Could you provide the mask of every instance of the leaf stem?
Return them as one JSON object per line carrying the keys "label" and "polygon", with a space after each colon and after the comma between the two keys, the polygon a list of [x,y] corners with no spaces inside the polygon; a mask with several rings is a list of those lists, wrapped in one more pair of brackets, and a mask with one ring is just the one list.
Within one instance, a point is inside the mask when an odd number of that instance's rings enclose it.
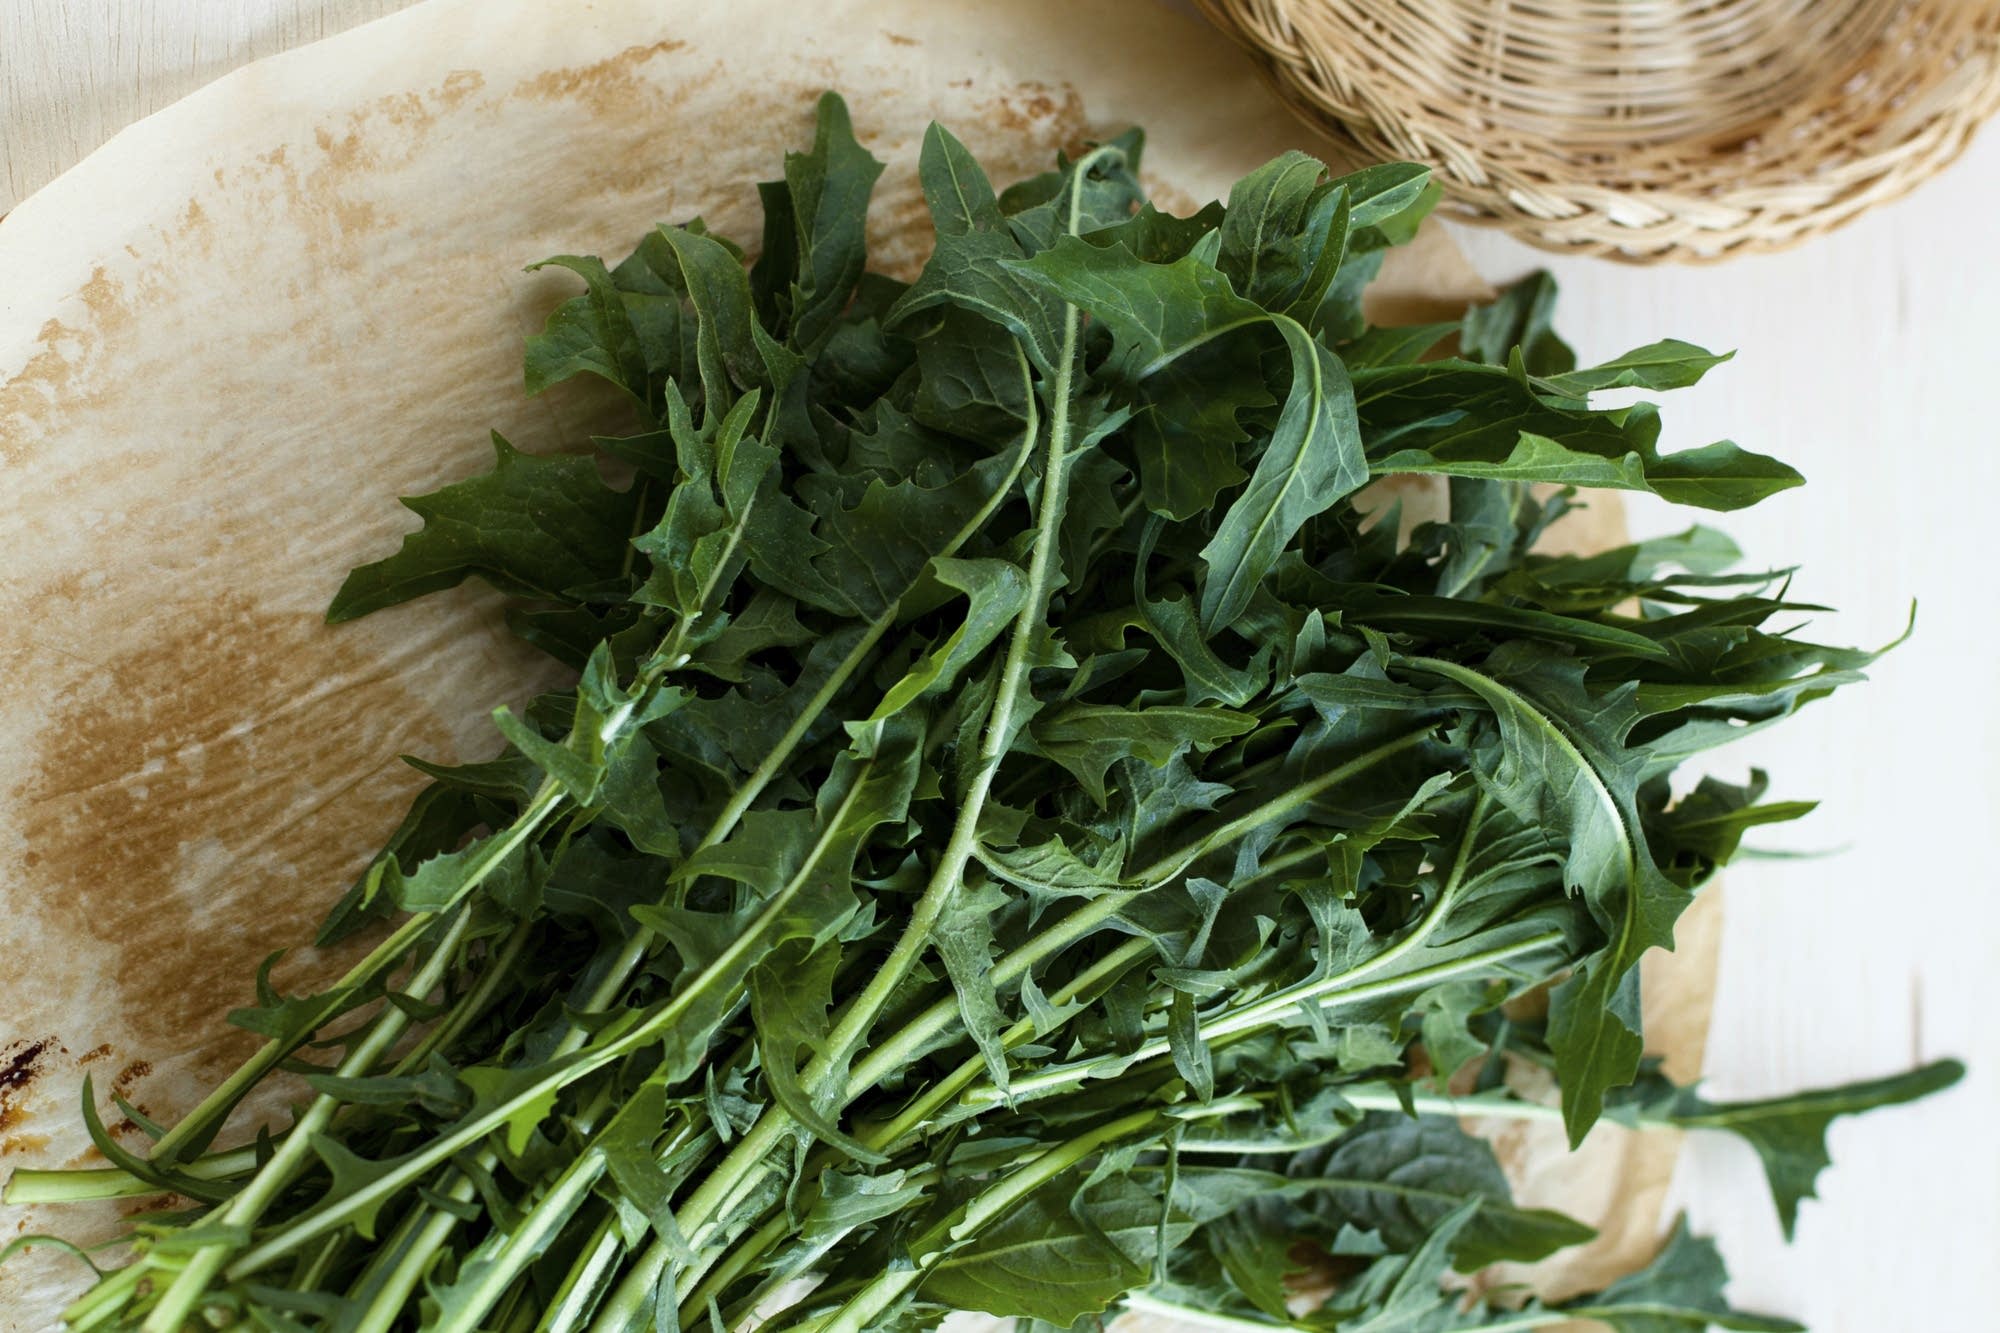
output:
{"label": "leaf stem", "polygon": [[[1334,787],[1428,739],[1434,728],[1426,725],[1373,748],[1265,802],[1162,857],[1131,877],[1143,888],[1161,887],[1201,858],[1294,811]],[[1125,905],[1129,894],[1108,894],[1089,901],[1028,942],[996,960],[991,976],[996,987],[1013,983],[1046,957],[1053,956],[1112,920]],[[918,1049],[941,1033],[957,1016],[956,1000],[946,995],[863,1058],[850,1081],[851,1097],[877,1082],[907,1062]]]}
{"label": "leaf stem", "polygon": [[861,1333],[902,1294],[915,1286],[954,1245],[969,1240],[1042,1185],[1105,1148],[1138,1135],[1170,1118],[1164,1110],[1150,1107],[1116,1119],[1045,1152],[985,1189],[955,1212],[954,1216],[937,1222],[910,1243],[912,1265],[891,1270],[870,1281],[830,1317],[808,1322],[814,1333]]}
{"label": "leaf stem", "polygon": [[[161,1187],[116,1167],[80,1169],[22,1169],[12,1173],[0,1201],[10,1205],[75,1202],[158,1195]],[[256,1169],[257,1153],[253,1146],[202,1156],[175,1169],[181,1174],[200,1180],[222,1180]]]}
{"label": "leaf stem", "polygon": [[565,1276],[554,1298],[536,1326],[538,1333],[571,1333],[589,1313],[596,1296],[611,1276],[610,1269],[623,1246],[615,1213],[607,1213],[580,1251],[580,1257]]}
{"label": "leaf stem", "polygon": [[[714,986],[724,984],[734,969],[750,956],[793,899],[818,872],[819,863],[836,838],[849,806],[863,786],[858,779],[826,822],[821,834],[791,878],[763,904],[752,924],[667,1003],[629,1031],[608,1042],[551,1061],[542,1074],[505,1101],[472,1114],[363,1187],[304,1216],[247,1252],[227,1272],[232,1280],[239,1279],[370,1206],[503,1125],[523,1107],[593,1071],[645,1048],[675,1026]],[[145,1333],[178,1333],[169,1327]]]}
{"label": "leaf stem", "polygon": [[1268,1320],[1234,1316],[1159,1298],[1142,1291],[1134,1291],[1122,1298],[1121,1304],[1125,1310],[1138,1315],[1149,1315],[1180,1324],[1188,1324],[1218,1330],[1222,1333],[1270,1333],[1274,1330],[1293,1329],[1296,1325]]}
{"label": "leaf stem", "polygon": [[[400,1318],[406,1298],[430,1268],[437,1246],[458,1219],[453,1212],[434,1208],[430,1212],[412,1211],[398,1229],[397,1239],[377,1252],[387,1263],[378,1284],[372,1285],[365,1269],[360,1296],[368,1302],[365,1312],[349,1333],[388,1333]],[[475,1192],[471,1179],[461,1173],[440,1188],[439,1197],[468,1202]]]}
{"label": "leaf stem", "polygon": [[[1428,739],[1434,729],[1427,724],[1381,744],[1261,804],[1150,864],[1134,877],[1144,885],[1161,885],[1200,858],[1295,810],[1321,794]],[[946,994],[858,1060],[849,1077],[842,1105],[850,1103],[901,1067],[960,1017],[956,997]],[[1130,894],[1109,894],[1090,901],[994,963],[991,975],[995,987],[1013,984],[1037,965],[1099,930],[1121,910]],[[787,1123],[767,1117],[759,1121],[715,1173],[719,1176],[740,1160],[737,1189],[778,1143]],[[627,1280],[634,1292],[656,1285],[668,1259],[663,1247],[656,1241]],[[691,1289],[704,1278],[710,1259],[696,1235],[689,1233],[702,1260],[680,1275],[680,1289],[684,1305]],[[1149,941],[1137,937],[1113,952],[1140,955],[1152,947]],[[913,1128],[908,1111],[898,1118],[897,1139]],[[694,1208],[692,1199],[678,1214],[685,1226]],[[877,1141],[864,1138],[869,1147],[884,1147],[894,1140]],[[1080,993],[1083,977],[1070,984]],[[934,1111],[926,1098],[925,1117]],[[975,1061],[974,1075],[984,1066]]]}
{"label": "leaf stem", "polygon": [[[1028,677],[1030,656],[1046,615],[1066,493],[1071,411],[1081,312],[1066,303],[1061,348],[1051,395],[1051,414],[1026,597],[1015,622],[982,739],[977,766],[944,849],[890,954],[844,1013],[801,1077],[810,1090],[846,1063],[928,945],[940,917],[956,892],[975,845],[979,818],[1000,763],[1013,738],[1013,716]],[[698,1253],[704,1248],[729,1200],[762,1168],[764,1158],[795,1125],[782,1108],[771,1105],[680,1209],[681,1229]],[[669,1257],[656,1241],[624,1278],[611,1301],[592,1324],[593,1333],[610,1333],[625,1321],[659,1279]],[[1073,170],[1070,227],[1080,224],[1080,185],[1100,157],[1121,151],[1104,145],[1080,159]],[[1037,427],[1036,395],[1029,393],[1026,440],[1032,440]]]}
{"label": "leaf stem", "polygon": [[[312,1138],[326,1126],[341,1103],[329,1094],[318,1095],[276,1148],[270,1160],[220,1209],[219,1224],[225,1227],[249,1227],[304,1166]],[[235,1246],[219,1241],[198,1251],[187,1262],[142,1324],[142,1333],[180,1333]],[[395,1041],[410,1021],[404,1010],[388,1005],[363,1039],[340,1063],[335,1072],[342,1077],[362,1076]],[[422,997],[439,985],[455,954],[458,943],[469,926],[471,913],[461,894],[459,907],[435,950],[411,982],[411,993]],[[489,874],[503,853],[482,860]],[[514,840],[515,846],[529,835],[525,830]],[[557,800],[550,799],[546,809],[554,809]]]}
{"label": "leaf stem", "polygon": [[[864,1129],[855,1136],[866,1147],[888,1154],[916,1127],[980,1075],[985,1065],[977,1054],[963,1062],[953,1073],[926,1088],[921,1096],[890,1121]],[[763,1252],[782,1238],[793,1222],[782,1210],[752,1237],[735,1243],[721,1266],[710,1272],[692,1292],[680,1291],[681,1315],[685,1327]],[[1153,941],[1136,936],[1117,947],[1048,998],[1053,1005],[1066,1006],[1118,976],[1154,950]],[[1009,1048],[1038,1035],[1030,1021],[1021,1019],[1001,1036]],[[848,1097],[850,1101],[880,1080],[880,1075],[858,1070],[850,1080]],[[699,1273],[682,1274],[681,1286],[686,1288]]]}

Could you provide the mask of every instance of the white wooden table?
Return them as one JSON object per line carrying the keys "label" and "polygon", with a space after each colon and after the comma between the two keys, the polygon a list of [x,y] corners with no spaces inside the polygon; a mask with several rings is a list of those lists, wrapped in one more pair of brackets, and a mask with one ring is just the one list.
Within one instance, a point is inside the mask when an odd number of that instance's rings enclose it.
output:
{"label": "white wooden table", "polygon": [[[1734,777],[1754,763],[1772,770],[1779,795],[1819,797],[1820,811],[1766,840],[1793,849],[1843,849],[1830,859],[1747,862],[1731,872],[1722,975],[1708,1060],[1713,1091],[1742,1097],[1887,1072],[1948,1053],[1973,1064],[1967,1084],[1930,1104],[1836,1125],[1822,1204],[1806,1206],[1795,1245],[1783,1246],[1752,1155],[1732,1142],[1695,1141],[1675,1188],[1697,1226],[1721,1237],[1741,1305],[1793,1314],[1819,1333],[1978,1333],[2000,1322],[2000,1028],[1989,1016],[2000,959],[2000,644],[1990,572],[2000,493],[2000,383],[1991,328],[2000,303],[2000,131],[1991,132],[1949,173],[1910,198],[1795,252],[1703,269],[1635,269],[1576,259],[1550,263],[1565,287],[1563,331],[1587,358],[1670,334],[1740,353],[1704,385],[1667,402],[1669,448],[1726,436],[1800,465],[1813,484],[1722,522],[1756,561],[1801,563],[1795,594],[1842,608],[1815,628],[1847,642],[1881,643],[1900,632],[1911,598],[1921,601],[1917,636],[1878,668],[1874,683],[1811,709],[1803,721],[1749,740],[1716,761]],[[405,0],[0,0],[0,212],[130,122],[239,64],[398,8]],[[1463,230],[1460,238],[1485,275],[1504,281],[1548,260],[1496,234]],[[1661,505],[1634,504],[1633,528],[1646,536],[1687,522]]]}

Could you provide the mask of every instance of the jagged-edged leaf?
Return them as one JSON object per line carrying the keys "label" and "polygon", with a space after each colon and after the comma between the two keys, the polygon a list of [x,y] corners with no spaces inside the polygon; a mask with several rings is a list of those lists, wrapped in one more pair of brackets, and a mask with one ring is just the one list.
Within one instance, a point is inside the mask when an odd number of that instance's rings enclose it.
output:
{"label": "jagged-edged leaf", "polygon": [[607,486],[591,458],[567,455],[537,456],[519,452],[495,432],[495,465],[489,473],[402,502],[425,522],[422,529],[405,537],[398,553],[350,572],[326,613],[329,623],[340,623],[476,577],[511,595],[551,601],[564,600],[569,590],[593,586],[621,572],[637,496]]}

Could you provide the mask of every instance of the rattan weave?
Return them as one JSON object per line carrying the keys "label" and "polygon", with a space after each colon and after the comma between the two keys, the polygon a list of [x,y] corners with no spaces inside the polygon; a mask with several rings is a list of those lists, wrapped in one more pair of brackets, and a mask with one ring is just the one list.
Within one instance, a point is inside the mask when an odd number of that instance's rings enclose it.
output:
{"label": "rattan weave", "polygon": [[1951,161],[2000,102],[2000,0],[1196,0],[1212,19],[1251,49],[1291,107],[1319,127],[1348,135],[1363,155],[1424,161],[1438,169],[1448,216],[1503,226],[1544,248],[1638,261],[1703,260],[1791,245],[1906,191]]}

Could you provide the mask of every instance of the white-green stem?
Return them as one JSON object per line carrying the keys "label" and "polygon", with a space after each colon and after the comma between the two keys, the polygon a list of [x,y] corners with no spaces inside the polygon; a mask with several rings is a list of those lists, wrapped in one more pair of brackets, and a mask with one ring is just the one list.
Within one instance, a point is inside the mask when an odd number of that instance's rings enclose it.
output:
{"label": "white-green stem", "polygon": [[[248,1229],[305,1165],[312,1138],[328,1124],[341,1101],[324,1093],[316,1097],[275,1150],[270,1160],[219,1211],[217,1222],[223,1227]],[[219,1242],[200,1250],[187,1261],[142,1324],[143,1333],[181,1333],[213,1281],[228,1260],[233,1247]],[[336,1068],[337,1076],[352,1077],[365,1073],[400,1036],[410,1020],[405,1010],[391,1006],[384,1010],[362,1040],[352,1048]],[[470,922],[470,910],[462,905],[430,957],[412,980],[409,992],[420,997],[435,990],[452,964],[458,944]]]}
{"label": "white-green stem", "polygon": [[[1067,305],[1050,400],[1050,421],[1026,596],[1015,622],[987,720],[973,776],[962,799],[948,841],[904,929],[877,972],[849,1006],[802,1076],[808,1088],[818,1090],[834,1071],[844,1067],[929,944],[936,925],[956,893],[975,846],[979,819],[997,770],[1014,737],[1014,716],[1027,682],[1030,660],[1045,619],[1067,491],[1074,373],[1082,314]],[[681,1229],[698,1253],[710,1239],[730,1203],[762,1168],[763,1157],[796,1125],[783,1109],[771,1106],[704,1183],[695,1190],[681,1210]],[[597,1333],[622,1329],[658,1281],[670,1256],[657,1241],[630,1271],[592,1326]],[[1093,151],[1074,167],[1069,223],[1072,233],[1079,226],[1081,184],[1099,157],[1119,151],[1105,146]],[[1032,415],[1035,395],[1027,396]]]}
{"label": "white-green stem", "polygon": [[388,1071],[390,1077],[406,1076],[424,1067],[432,1053],[441,1050],[458,1037],[471,1022],[485,1012],[512,971],[527,943],[534,922],[524,918],[515,925],[497,947],[489,951],[482,964],[478,979],[471,990],[454,1004],[452,1011],[391,1065]]}
{"label": "white-green stem", "polygon": [[[1329,1009],[1426,988],[1466,974],[1477,974],[1561,942],[1564,933],[1552,930],[1480,952],[1369,983],[1353,984],[1356,976],[1386,967],[1388,949],[1369,966],[1288,987],[1258,1001],[1211,1016],[1199,1023],[1200,1037],[1206,1042],[1255,1030],[1294,1015],[1305,1005]],[[1164,1036],[1147,1041],[1131,1054],[1119,1056],[1115,1064],[1077,1063],[1013,1081],[1005,1093],[988,1085],[970,1090],[961,1100],[971,1106],[1019,1102],[1077,1087],[1096,1077],[1119,1073],[1142,1060],[1169,1055],[1172,1046]]]}
{"label": "white-green stem", "polygon": [[[794,1222],[785,1212],[778,1213],[754,1236],[733,1245],[726,1259],[691,1291],[687,1290],[701,1274],[693,1269],[682,1275],[678,1292],[684,1327],[706,1309],[709,1298],[718,1296],[756,1257],[783,1238]],[[947,1077],[926,1089],[924,1094],[890,1121],[866,1128],[855,1136],[869,1149],[886,1152],[983,1072],[983,1060],[975,1055]],[[1051,1004],[1059,1008],[1073,1003],[1111,981],[1152,952],[1153,941],[1136,936],[1107,954],[1049,997]],[[1009,1048],[1038,1035],[1030,1021],[1021,1019],[1001,1036]],[[880,1074],[862,1083],[863,1070],[850,1083],[850,1099],[880,1079]]]}
{"label": "white-green stem", "polygon": [[[1174,1302],[1141,1291],[1128,1294],[1122,1301],[1124,1309],[1138,1315],[1148,1315],[1180,1324],[1216,1330],[1220,1333],[1271,1333],[1275,1330],[1306,1329],[1312,1326],[1228,1314]],[[1516,1333],[1597,1318],[1604,1315],[1657,1316],[1668,1312],[1656,1307],[1626,1306],[1605,1306],[1567,1310],[1549,1309],[1518,1312],[1477,1324],[1480,1333]]]}
{"label": "white-green stem", "polygon": [[[1468,971],[1477,971],[1540,949],[1563,938],[1553,931],[1369,984],[1358,984],[1423,948],[1460,899],[1471,856],[1489,802],[1483,791],[1475,800],[1446,879],[1435,902],[1403,938],[1343,973],[1315,977],[1200,1021],[1201,1039],[1212,1040],[1253,1030],[1294,1014],[1303,1006],[1345,1005],[1424,987]],[[963,1100],[972,1106],[1027,1099],[1071,1088],[1099,1075],[1120,1072],[1141,1061],[1171,1053],[1169,1039],[1160,1035],[1108,1066],[1093,1062],[1075,1062],[1012,1081],[1005,1093],[989,1084],[967,1093]],[[1267,821],[1253,811],[1202,841],[1208,850],[1227,843],[1222,834],[1233,829],[1232,840]],[[1427,728],[1390,744],[1407,744],[1429,733]]]}
{"label": "white-green stem", "polygon": [[[9,1178],[3,1201],[11,1205],[83,1201],[148,1196],[160,1193],[159,1186],[116,1168],[19,1170]],[[242,1148],[204,1156],[175,1169],[181,1174],[197,1180],[222,1180],[254,1170],[258,1162],[255,1148]]]}
{"label": "white-green stem", "polygon": [[[433,1333],[480,1329],[489,1310],[496,1304],[523,1269],[552,1242],[556,1234],[584,1203],[604,1168],[603,1152],[593,1147],[573,1162],[489,1256],[486,1265],[467,1283],[466,1265],[461,1265],[461,1286],[452,1312],[429,1326]],[[365,1326],[356,1333],[386,1333],[403,1315],[403,1298],[411,1288],[403,1287],[393,1299],[385,1303],[386,1317],[379,1327]]]}
{"label": "white-green stem", "polygon": [[[211,1131],[246,1092],[297,1045],[273,1038],[155,1143],[148,1154],[152,1160],[171,1163],[191,1141]],[[534,835],[564,800],[560,789],[552,780],[544,780],[528,806],[506,831],[482,847],[466,869],[464,885],[455,901],[456,906],[527,838]],[[414,914],[342,976],[327,995],[339,997],[370,981],[400,960],[446,908]]]}
{"label": "white-green stem", "polygon": [[979,1193],[953,1216],[924,1231],[911,1245],[912,1265],[882,1274],[863,1287],[829,1318],[809,1322],[815,1333],[858,1333],[918,1282],[949,1252],[949,1242],[972,1236],[1001,1217],[1034,1190],[1106,1148],[1161,1124],[1169,1116],[1159,1108],[1148,1108],[1117,1119],[1048,1150]]}
{"label": "white-green stem", "polygon": [[[231,1280],[240,1279],[422,1178],[430,1170],[504,1125],[524,1105],[650,1045],[683,1018],[717,979],[730,977],[756,949],[764,933],[819,870],[819,863],[831,846],[862,784],[858,780],[826,821],[819,836],[792,877],[762,906],[755,921],[676,997],[629,1032],[568,1062],[560,1062],[502,1103],[470,1116],[356,1191],[311,1212],[249,1250],[227,1270]],[[146,1333],[179,1333],[174,1325]],[[281,1151],[295,1140],[288,1138]]]}
{"label": "white-green stem", "polygon": [[1125,1310],[1142,1316],[1149,1315],[1175,1323],[1216,1330],[1220,1333],[1266,1333],[1299,1327],[1288,1323],[1234,1316],[1153,1297],[1142,1291],[1127,1294],[1121,1302]]}
{"label": "white-green stem", "polygon": [[[1390,740],[1267,801],[1154,861],[1129,878],[1141,889],[1164,886],[1201,858],[1296,810],[1335,787],[1429,738],[1433,729],[1427,725]],[[1126,895],[1108,894],[1089,901],[996,962],[991,974],[995,987],[1010,985],[1040,962],[1096,931],[1124,908]],[[871,1051],[856,1066],[849,1085],[849,1101],[903,1065],[956,1019],[958,1012],[954,998],[941,999]]]}
{"label": "white-green stem", "polygon": [[612,1265],[624,1248],[614,1216],[607,1216],[584,1246],[581,1260],[572,1267],[551,1304],[536,1326],[537,1333],[569,1333],[581,1326],[603,1284],[608,1281]]}
{"label": "white-green stem", "polygon": [[[428,1213],[412,1212],[398,1228],[397,1237],[381,1251],[389,1268],[379,1287],[369,1294],[367,1309],[351,1333],[387,1333],[401,1318],[404,1300],[431,1267],[437,1245],[456,1220],[454,1212],[436,1208]],[[476,1192],[472,1180],[461,1173],[441,1186],[439,1196],[458,1202],[470,1201]],[[361,1284],[364,1288],[372,1276],[365,1273]]]}
{"label": "white-green stem", "polygon": [[[1427,725],[1383,743],[1259,805],[1152,862],[1130,877],[1138,886],[1153,887],[1164,884],[1196,860],[1296,810],[1322,794],[1427,739],[1434,729]],[[907,1062],[960,1017],[956,999],[946,995],[858,1060],[848,1080],[842,1105],[851,1102]],[[1123,907],[1127,895],[1113,894],[1091,900],[995,962],[991,975],[995,987],[1010,985],[1043,961],[1097,931]],[[740,1158],[748,1163],[734,1179],[730,1198],[737,1196],[753,1182],[788,1123],[766,1117],[717,1169],[718,1177]],[[657,1284],[668,1258],[664,1245],[657,1242],[644,1253],[622,1288],[631,1298]],[[691,1289],[704,1278],[713,1253],[696,1245],[700,1259],[678,1278],[678,1293],[685,1303]],[[927,1095],[921,1112],[928,1116],[940,1102]],[[685,1224],[693,1212],[692,1200],[678,1215]],[[1144,951],[1128,943],[1113,953]],[[974,1063],[974,1075],[983,1071],[983,1063]],[[884,1146],[870,1138],[869,1146]]]}

